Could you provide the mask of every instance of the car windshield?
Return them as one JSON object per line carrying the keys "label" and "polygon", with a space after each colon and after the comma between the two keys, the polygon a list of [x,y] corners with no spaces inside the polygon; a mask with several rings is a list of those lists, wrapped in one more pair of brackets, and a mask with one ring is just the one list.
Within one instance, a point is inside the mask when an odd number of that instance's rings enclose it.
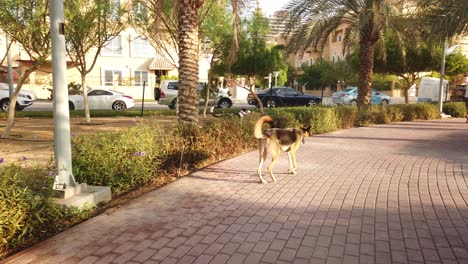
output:
{"label": "car windshield", "polygon": [[351,88],[347,88],[343,90],[341,91],[345,93],[351,92],[357,88],[353,87],[349,87]]}

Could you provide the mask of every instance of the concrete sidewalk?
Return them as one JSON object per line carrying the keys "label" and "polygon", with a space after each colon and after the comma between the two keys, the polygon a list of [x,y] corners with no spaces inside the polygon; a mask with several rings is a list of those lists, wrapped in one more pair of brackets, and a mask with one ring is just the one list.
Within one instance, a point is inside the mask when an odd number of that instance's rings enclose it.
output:
{"label": "concrete sidewalk", "polygon": [[214,165],[136,199],[123,206],[90,220],[9,258],[2,263],[344,263],[468,263],[468,126],[462,119],[408,122],[345,130],[311,137],[300,149],[298,155],[298,175],[287,175],[287,155],[283,154],[275,169],[278,182],[265,185],[258,184],[256,175],[257,155],[256,151]]}

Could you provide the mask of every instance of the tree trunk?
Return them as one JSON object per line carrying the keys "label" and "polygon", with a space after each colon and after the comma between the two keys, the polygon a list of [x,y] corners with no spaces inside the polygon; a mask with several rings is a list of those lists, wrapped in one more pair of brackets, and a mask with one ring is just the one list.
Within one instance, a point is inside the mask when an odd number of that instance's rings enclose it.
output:
{"label": "tree trunk", "polygon": [[198,50],[199,46],[198,31],[198,11],[204,2],[200,0],[179,0],[179,13],[178,18],[179,24],[178,28],[179,46],[179,86],[177,103],[178,105],[177,116],[178,122],[197,124],[198,122],[199,97],[198,88],[198,80],[199,68],[198,61],[199,57]]}
{"label": "tree trunk", "polygon": [[10,132],[14,124],[15,112],[16,104],[18,95],[19,95],[21,89],[27,78],[29,78],[30,74],[36,70],[38,66],[32,66],[26,70],[22,77],[17,84],[15,91],[10,99],[10,102],[8,114],[8,121],[4,130],[1,137],[5,139],[10,137],[9,136]]}
{"label": "tree trunk", "polygon": [[81,83],[83,92],[84,108],[86,120],[86,123],[89,124],[91,123],[91,120],[89,108],[88,91],[86,83],[86,74],[82,74],[81,77]]}
{"label": "tree trunk", "polygon": [[359,66],[358,91],[358,96],[357,101],[358,107],[365,105],[369,105],[371,96],[371,89],[373,72],[374,60],[374,50],[375,42],[365,40],[361,40],[360,43]]}

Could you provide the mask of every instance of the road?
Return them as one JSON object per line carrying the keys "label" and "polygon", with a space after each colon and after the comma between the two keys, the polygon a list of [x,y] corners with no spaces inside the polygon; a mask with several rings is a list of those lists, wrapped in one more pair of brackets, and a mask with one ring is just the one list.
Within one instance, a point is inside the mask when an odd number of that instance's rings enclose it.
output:
{"label": "road", "polygon": [[[44,101],[35,101],[33,105],[23,110],[26,111],[52,111],[53,107],[52,106],[52,102]],[[144,102],[144,110],[155,110],[168,109],[167,105],[160,105],[156,102]],[[248,108],[250,109],[255,107],[249,105],[244,101],[234,103],[233,107],[238,108]],[[404,103],[404,97],[392,97],[390,104],[400,104]],[[323,105],[332,105],[331,97],[323,97]],[[142,105],[142,102],[136,102],[134,109],[141,109]],[[410,98],[410,103],[414,103],[417,102],[417,98]]]}
{"label": "road", "polygon": [[[53,109],[52,102],[44,101],[36,101],[31,106],[24,109],[24,111],[52,111]],[[144,102],[144,110],[157,110],[168,109],[168,106],[164,105],[160,105],[156,102]],[[253,108],[253,106],[250,106],[246,103],[235,103],[233,107],[239,108],[244,107],[249,108]],[[132,109],[136,109],[140,110],[142,107],[142,102],[136,102],[135,105],[136,106]]]}

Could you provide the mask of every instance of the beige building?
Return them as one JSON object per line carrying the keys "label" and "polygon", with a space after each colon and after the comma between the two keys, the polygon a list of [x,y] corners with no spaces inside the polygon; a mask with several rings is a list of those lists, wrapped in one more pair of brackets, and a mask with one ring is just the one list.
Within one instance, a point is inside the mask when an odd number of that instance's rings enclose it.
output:
{"label": "beige building", "polygon": [[[132,96],[136,99],[141,99],[143,96],[143,83],[146,82],[145,97],[147,99],[154,98],[153,89],[159,79],[162,75],[169,76],[178,76],[177,65],[178,57],[176,52],[172,51],[169,57],[166,52],[156,50],[146,38],[137,34],[133,28],[128,28],[110,42],[103,48],[98,56],[97,61],[92,71],[87,75],[86,79],[87,85],[94,88],[98,87],[112,89],[123,92]],[[47,99],[51,97],[52,73],[51,64],[42,66],[38,71],[31,74],[29,80],[22,89],[35,91],[39,99]],[[15,77],[19,76],[31,62],[26,53],[17,45],[12,45],[11,52]],[[209,62],[209,56],[201,54],[199,62],[199,81],[206,82],[208,78]],[[72,62],[68,61],[67,79],[68,83],[74,82],[80,84],[82,80],[77,69],[72,67]],[[6,55],[6,40],[4,34],[0,34],[0,54],[2,58]],[[6,82],[7,62],[6,58],[0,68],[0,82]],[[93,52],[90,52],[88,62],[90,63]]]}

